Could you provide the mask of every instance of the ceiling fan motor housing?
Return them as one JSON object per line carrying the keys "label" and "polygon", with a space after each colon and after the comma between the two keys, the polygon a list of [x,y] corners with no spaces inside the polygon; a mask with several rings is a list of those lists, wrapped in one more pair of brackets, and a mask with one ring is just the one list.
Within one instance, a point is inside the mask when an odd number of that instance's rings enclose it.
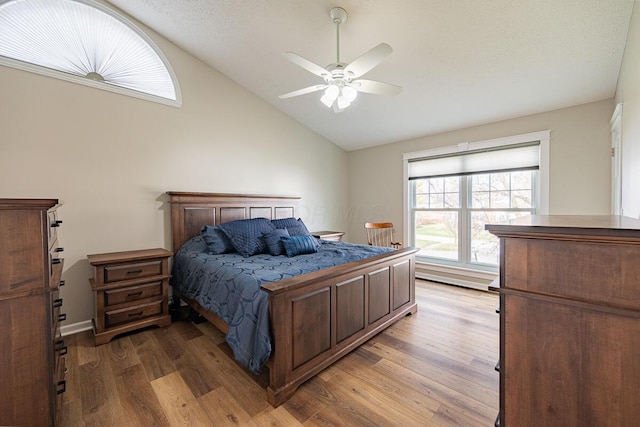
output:
{"label": "ceiling fan motor housing", "polygon": [[345,23],[347,20],[347,14],[346,10],[340,7],[336,7],[331,9],[330,14],[331,21],[332,23],[341,24]]}

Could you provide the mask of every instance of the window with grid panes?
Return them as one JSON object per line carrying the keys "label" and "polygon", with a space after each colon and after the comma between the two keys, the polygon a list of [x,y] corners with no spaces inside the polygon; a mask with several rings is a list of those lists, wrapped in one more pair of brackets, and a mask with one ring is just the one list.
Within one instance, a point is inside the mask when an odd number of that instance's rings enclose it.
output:
{"label": "window with grid panes", "polygon": [[[413,160],[417,164],[409,166],[409,232],[412,245],[419,248],[418,259],[431,263],[485,270],[497,270],[499,257],[499,247],[497,238],[484,230],[485,224],[501,222],[521,216],[535,214],[537,205],[538,161],[537,154],[538,144],[534,142],[489,150]],[[518,156],[530,157],[524,160],[513,160]],[[437,176],[429,176],[430,171]],[[501,156],[501,161],[495,162]]]}

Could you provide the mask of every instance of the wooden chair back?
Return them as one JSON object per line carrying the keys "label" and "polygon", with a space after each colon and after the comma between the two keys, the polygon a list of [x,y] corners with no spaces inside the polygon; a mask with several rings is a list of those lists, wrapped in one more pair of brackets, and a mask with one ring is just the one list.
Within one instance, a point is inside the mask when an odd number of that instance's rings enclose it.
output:
{"label": "wooden chair back", "polygon": [[369,222],[365,223],[368,245],[377,246],[391,247],[398,249],[403,245],[399,242],[395,242],[393,238],[393,233],[394,227],[392,222]]}

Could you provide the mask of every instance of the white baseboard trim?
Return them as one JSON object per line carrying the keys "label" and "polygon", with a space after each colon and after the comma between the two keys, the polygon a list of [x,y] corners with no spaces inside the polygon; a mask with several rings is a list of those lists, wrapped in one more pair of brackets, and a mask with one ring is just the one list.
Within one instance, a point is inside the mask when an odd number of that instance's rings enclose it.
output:
{"label": "white baseboard trim", "polygon": [[63,337],[85,331],[90,330],[93,328],[92,320],[88,320],[69,325],[61,326],[60,329],[61,334]]}

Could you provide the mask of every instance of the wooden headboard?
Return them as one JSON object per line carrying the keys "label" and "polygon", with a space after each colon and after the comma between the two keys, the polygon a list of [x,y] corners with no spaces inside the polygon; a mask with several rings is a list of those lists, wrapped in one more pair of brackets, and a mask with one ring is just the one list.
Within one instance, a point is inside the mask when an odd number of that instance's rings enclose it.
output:
{"label": "wooden headboard", "polygon": [[167,192],[170,198],[171,210],[172,248],[174,253],[189,239],[199,234],[203,225],[215,225],[234,220],[264,217],[271,219],[287,218],[296,216],[296,211],[301,197],[293,196],[250,195],[215,193],[177,192]]}

